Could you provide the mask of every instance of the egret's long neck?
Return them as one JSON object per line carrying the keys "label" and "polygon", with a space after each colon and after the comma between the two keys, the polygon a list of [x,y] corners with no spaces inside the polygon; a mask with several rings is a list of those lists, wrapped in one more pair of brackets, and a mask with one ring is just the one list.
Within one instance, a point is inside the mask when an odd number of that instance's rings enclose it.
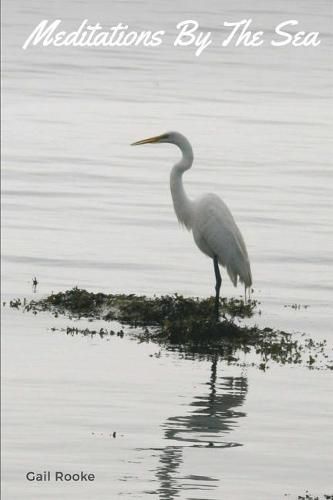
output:
{"label": "egret's long neck", "polygon": [[183,173],[191,167],[193,162],[193,153],[192,148],[189,142],[186,140],[177,146],[182,150],[182,157],[180,161],[174,165],[171,171],[170,178],[170,186],[175,212],[179,221],[189,229],[192,227],[192,216],[193,208],[192,210],[193,202],[188,197],[184,189],[182,178]]}

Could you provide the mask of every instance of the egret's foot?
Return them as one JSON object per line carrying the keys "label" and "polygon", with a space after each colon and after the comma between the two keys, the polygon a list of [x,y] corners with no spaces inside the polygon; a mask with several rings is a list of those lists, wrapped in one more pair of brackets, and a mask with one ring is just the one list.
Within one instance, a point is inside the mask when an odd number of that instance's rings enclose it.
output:
{"label": "egret's foot", "polygon": [[220,314],[215,312],[214,317],[214,322],[217,324],[224,322],[228,322],[229,323],[230,321],[224,313]]}
{"label": "egret's foot", "polygon": [[214,319],[217,324],[219,321],[220,314],[219,313],[219,304],[216,300],[215,302],[214,313]]}
{"label": "egret's foot", "polygon": [[220,323],[222,319],[223,320],[228,322],[229,320],[225,314],[226,313],[220,313],[219,311],[215,309],[214,314],[214,322],[216,323]]}

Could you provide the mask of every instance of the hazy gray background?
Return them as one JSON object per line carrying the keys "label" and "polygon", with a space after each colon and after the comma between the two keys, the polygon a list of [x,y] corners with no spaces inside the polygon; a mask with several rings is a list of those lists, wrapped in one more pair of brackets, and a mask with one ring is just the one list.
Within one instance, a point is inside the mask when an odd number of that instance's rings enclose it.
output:
{"label": "hazy gray background", "polygon": [[[98,290],[152,293],[179,292],[204,295],[212,292],[212,264],[194,247],[191,236],[179,230],[173,211],[168,182],[169,170],[179,154],[172,146],[129,148],[131,141],[171,129],[181,131],[191,139],[195,153],[195,165],[185,178],[187,190],[193,196],[212,190],[220,194],[230,206],[244,234],[252,261],[255,290],[271,301],[325,302],[332,282],[332,213],[330,123],[332,88],[330,17],[330,2],[268,2],[235,2],[231,10],[227,2],[197,2],[190,6],[185,2],[65,2],[14,2],[5,3],[4,29],[5,115],[4,147],[5,271],[8,292],[17,292],[36,273],[44,290],[80,285]],[[52,48],[36,47],[23,51],[20,46],[40,20],[61,18],[68,30],[77,29],[83,19],[88,18],[92,24],[98,21],[106,27],[122,21],[137,29],[165,29],[169,35],[159,48]],[[318,48],[230,48],[219,47],[220,31],[224,20],[239,20],[251,16],[257,28],[269,33],[282,20],[298,18],[301,29],[321,31],[323,41]],[[212,31],[216,42],[198,58],[191,47],[177,48],[172,47],[177,23],[190,17],[195,19],[206,29]],[[223,287],[229,295],[235,292],[226,279]]]}
{"label": "hazy gray background", "polygon": [[[232,211],[246,239],[253,270],[255,297],[262,301],[263,323],[324,338],[330,334],[332,295],[332,69],[332,9],[330,1],[154,1],[74,1],[58,2],[6,0],[3,7],[4,54],[3,223],[4,297],[29,295],[33,276],[37,276],[40,295],[77,285],[95,291],[154,294],[171,293],[205,296],[213,292],[213,264],[196,249],[191,236],[178,228],[169,193],[169,170],[178,157],[177,149],[166,145],[130,148],[130,142],[173,129],[186,134],[194,146],[195,164],[184,180],[191,197],[211,190],[221,195]],[[180,363],[176,355],[152,360],[154,346],[138,346],[125,340],[111,343],[51,336],[44,331],[52,325],[47,319],[29,319],[13,313],[8,315],[7,368],[5,380],[7,391],[9,498],[50,498],[60,498],[56,487],[27,489],[23,476],[27,469],[61,466],[100,470],[96,490],[62,490],[62,498],[114,497],[122,492],[126,497],[145,498],[150,490],[161,498],[176,498],[280,499],[285,492],[301,493],[309,486],[315,493],[328,492],[329,471],[328,450],[329,421],[328,374],[283,369],[266,374],[224,367],[218,383],[218,404],[207,412],[215,416],[214,438],[245,445],[227,450],[195,449],[196,438],[207,443],[206,420],[185,420],[198,408],[198,389],[209,402],[210,363],[194,361]],[[107,27],[122,22],[137,30],[167,30],[164,44],[157,48],[20,48],[40,20],[61,18],[68,32],[78,28],[84,18]],[[299,30],[320,31],[322,42],[318,48],[274,48],[267,44],[259,48],[221,48],[223,21],[235,21],[252,16],[254,28],[264,30],[270,39],[275,25],[287,19],[299,19]],[[177,22],[187,19],[196,19],[204,29],[212,31],[215,43],[195,58],[192,47],[173,48]],[[183,429],[191,429],[189,448],[165,433],[170,418]],[[221,292],[229,296],[242,293],[224,279]],[[111,444],[106,437],[115,429],[126,437]],[[282,307],[295,302],[311,307],[296,311]],[[236,418],[233,412],[243,412],[247,418]],[[99,431],[104,433],[100,440],[91,437]]]}

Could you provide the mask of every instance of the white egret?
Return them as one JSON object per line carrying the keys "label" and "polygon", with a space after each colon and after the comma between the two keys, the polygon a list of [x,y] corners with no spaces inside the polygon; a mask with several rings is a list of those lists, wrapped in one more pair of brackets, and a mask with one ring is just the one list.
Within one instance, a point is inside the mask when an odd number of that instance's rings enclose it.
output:
{"label": "white egret", "polygon": [[206,194],[196,200],[189,199],[183,187],[182,176],[185,171],[191,168],[193,161],[193,153],[191,145],[185,136],[177,132],[172,131],[164,134],[135,142],[131,145],[139,145],[151,143],[169,143],[178,146],[182,153],[182,158],[173,167],[170,174],[170,186],[175,212],[180,223],[193,233],[194,241],[202,252],[213,259],[216,282],[215,311],[217,319],[219,315],[219,299],[222,280],[220,272],[219,265],[225,267],[232,282],[236,287],[238,279],[245,285],[245,297],[247,288],[252,286],[252,277],[249,259],[245,243],[241,233],[227,205],[215,194]]}

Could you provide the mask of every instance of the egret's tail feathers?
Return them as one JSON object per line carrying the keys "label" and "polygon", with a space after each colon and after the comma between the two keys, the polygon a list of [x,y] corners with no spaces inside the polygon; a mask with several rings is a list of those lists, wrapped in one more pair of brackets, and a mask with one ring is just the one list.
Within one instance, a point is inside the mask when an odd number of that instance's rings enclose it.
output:
{"label": "egret's tail feathers", "polygon": [[226,266],[226,269],[231,281],[236,288],[238,280],[245,285],[246,288],[250,288],[252,285],[252,277],[251,270],[249,262],[244,261],[240,267],[239,263],[237,266],[231,264]]}
{"label": "egret's tail feathers", "polygon": [[244,284],[246,288],[250,288],[252,285],[252,275],[251,270],[249,262],[246,270],[240,278],[241,280]]}
{"label": "egret's tail feathers", "polygon": [[227,266],[226,268],[230,279],[235,287],[237,286],[238,278],[238,277],[237,273],[235,273],[231,266]]}
{"label": "egret's tail feathers", "polygon": [[252,279],[251,270],[249,266],[247,270],[247,271],[241,275],[240,276],[240,281],[244,284],[246,288],[250,288],[252,285]]}

